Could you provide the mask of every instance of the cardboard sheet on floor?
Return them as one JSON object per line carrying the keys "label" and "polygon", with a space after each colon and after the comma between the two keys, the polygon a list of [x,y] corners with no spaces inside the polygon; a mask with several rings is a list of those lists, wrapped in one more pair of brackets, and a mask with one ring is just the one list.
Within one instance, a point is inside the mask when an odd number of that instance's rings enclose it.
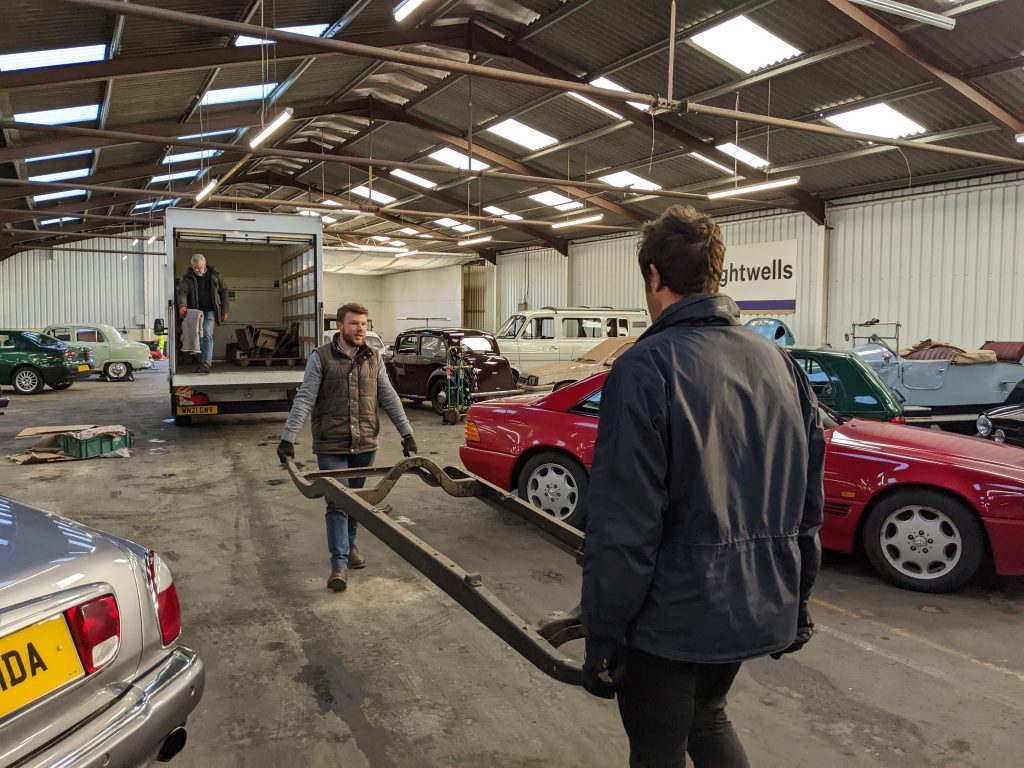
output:
{"label": "cardboard sheet on floor", "polygon": [[99,425],[93,424],[81,424],[79,425],[47,426],[25,428],[15,436],[17,439],[24,438],[39,437],[45,435],[51,435],[72,432],[79,432],[83,430],[90,429]]}
{"label": "cardboard sheet on floor", "polygon": [[[16,464],[50,463],[54,462],[87,460],[66,454],[62,450],[57,438],[57,434],[64,434],[69,432],[80,433],[87,429],[101,429],[105,431],[124,433],[125,427],[118,425],[113,427],[99,428],[94,425],[73,425],[62,427],[51,427],[31,428],[37,431],[33,434],[25,434],[32,430],[27,429],[18,434],[17,437],[38,437],[37,442],[25,452],[9,456],[9,460]],[[91,458],[130,458],[131,454],[129,448],[123,448]],[[85,433],[86,437],[91,433]]]}

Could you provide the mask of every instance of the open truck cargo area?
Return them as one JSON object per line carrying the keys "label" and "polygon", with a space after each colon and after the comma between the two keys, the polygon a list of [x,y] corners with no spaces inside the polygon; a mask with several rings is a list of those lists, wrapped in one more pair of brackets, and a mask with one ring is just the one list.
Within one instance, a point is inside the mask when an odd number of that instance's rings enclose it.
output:
{"label": "open truck cargo area", "polygon": [[[287,412],[302,380],[306,360],[319,343],[322,315],[322,226],[319,218],[295,215],[172,208],[167,212],[167,265],[166,280],[169,337],[168,346],[171,411],[177,425],[188,425],[194,417],[246,413]],[[195,254],[203,254],[209,267],[219,272],[228,293],[227,320],[216,323],[213,335],[213,363],[208,373],[198,373],[199,355],[182,351],[182,324],[176,301],[176,291]],[[298,337],[298,355],[293,350],[286,359],[235,360],[234,347],[249,329],[294,330]]]}

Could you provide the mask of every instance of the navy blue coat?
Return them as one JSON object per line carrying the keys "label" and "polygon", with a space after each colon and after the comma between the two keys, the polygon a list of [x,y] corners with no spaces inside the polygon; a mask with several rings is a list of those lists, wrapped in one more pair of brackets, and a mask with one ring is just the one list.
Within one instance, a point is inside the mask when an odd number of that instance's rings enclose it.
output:
{"label": "navy blue coat", "polygon": [[740,326],[738,306],[724,294],[694,296],[671,305],[615,365],[602,392],[599,428],[588,493],[582,603],[584,619],[590,634],[615,640],[660,657],[698,663],[721,663],[745,660],[784,649],[794,640],[800,603],[808,599],[820,562],[818,532],[823,521],[823,475],[825,444],[816,400],[802,371],[788,354],[766,339]]}

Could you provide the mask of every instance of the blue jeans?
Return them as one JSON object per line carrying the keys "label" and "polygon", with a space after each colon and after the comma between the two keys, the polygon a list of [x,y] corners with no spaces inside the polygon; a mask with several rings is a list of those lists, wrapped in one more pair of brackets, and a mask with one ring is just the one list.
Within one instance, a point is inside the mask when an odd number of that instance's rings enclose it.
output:
{"label": "blue jeans", "polygon": [[212,364],[214,345],[214,332],[217,316],[215,311],[209,310],[204,312],[204,321],[200,341],[201,363],[208,365]]}
{"label": "blue jeans", "polygon": [[[332,567],[347,567],[350,549],[355,543],[357,523],[352,519],[335,504],[328,500],[326,504],[326,523],[328,548],[331,556]],[[375,458],[375,451],[357,454],[317,454],[318,467],[322,470],[334,469],[361,468],[372,466]],[[362,488],[365,483],[365,478],[353,479],[343,482],[352,489]]]}

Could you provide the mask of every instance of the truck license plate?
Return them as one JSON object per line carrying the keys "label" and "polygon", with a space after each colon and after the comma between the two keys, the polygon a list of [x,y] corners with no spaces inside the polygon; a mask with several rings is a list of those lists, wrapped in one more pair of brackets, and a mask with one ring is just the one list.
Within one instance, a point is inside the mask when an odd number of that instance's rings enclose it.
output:
{"label": "truck license plate", "polygon": [[84,671],[63,614],[0,639],[0,658],[3,662],[0,666],[0,719],[42,697],[65,684],[82,676]]}
{"label": "truck license plate", "polygon": [[78,371],[81,372],[89,371],[91,367],[87,364],[79,364],[77,368]]}
{"label": "truck license plate", "polygon": [[201,415],[218,414],[218,405],[201,405],[199,406],[177,406],[176,411],[176,415]]}

